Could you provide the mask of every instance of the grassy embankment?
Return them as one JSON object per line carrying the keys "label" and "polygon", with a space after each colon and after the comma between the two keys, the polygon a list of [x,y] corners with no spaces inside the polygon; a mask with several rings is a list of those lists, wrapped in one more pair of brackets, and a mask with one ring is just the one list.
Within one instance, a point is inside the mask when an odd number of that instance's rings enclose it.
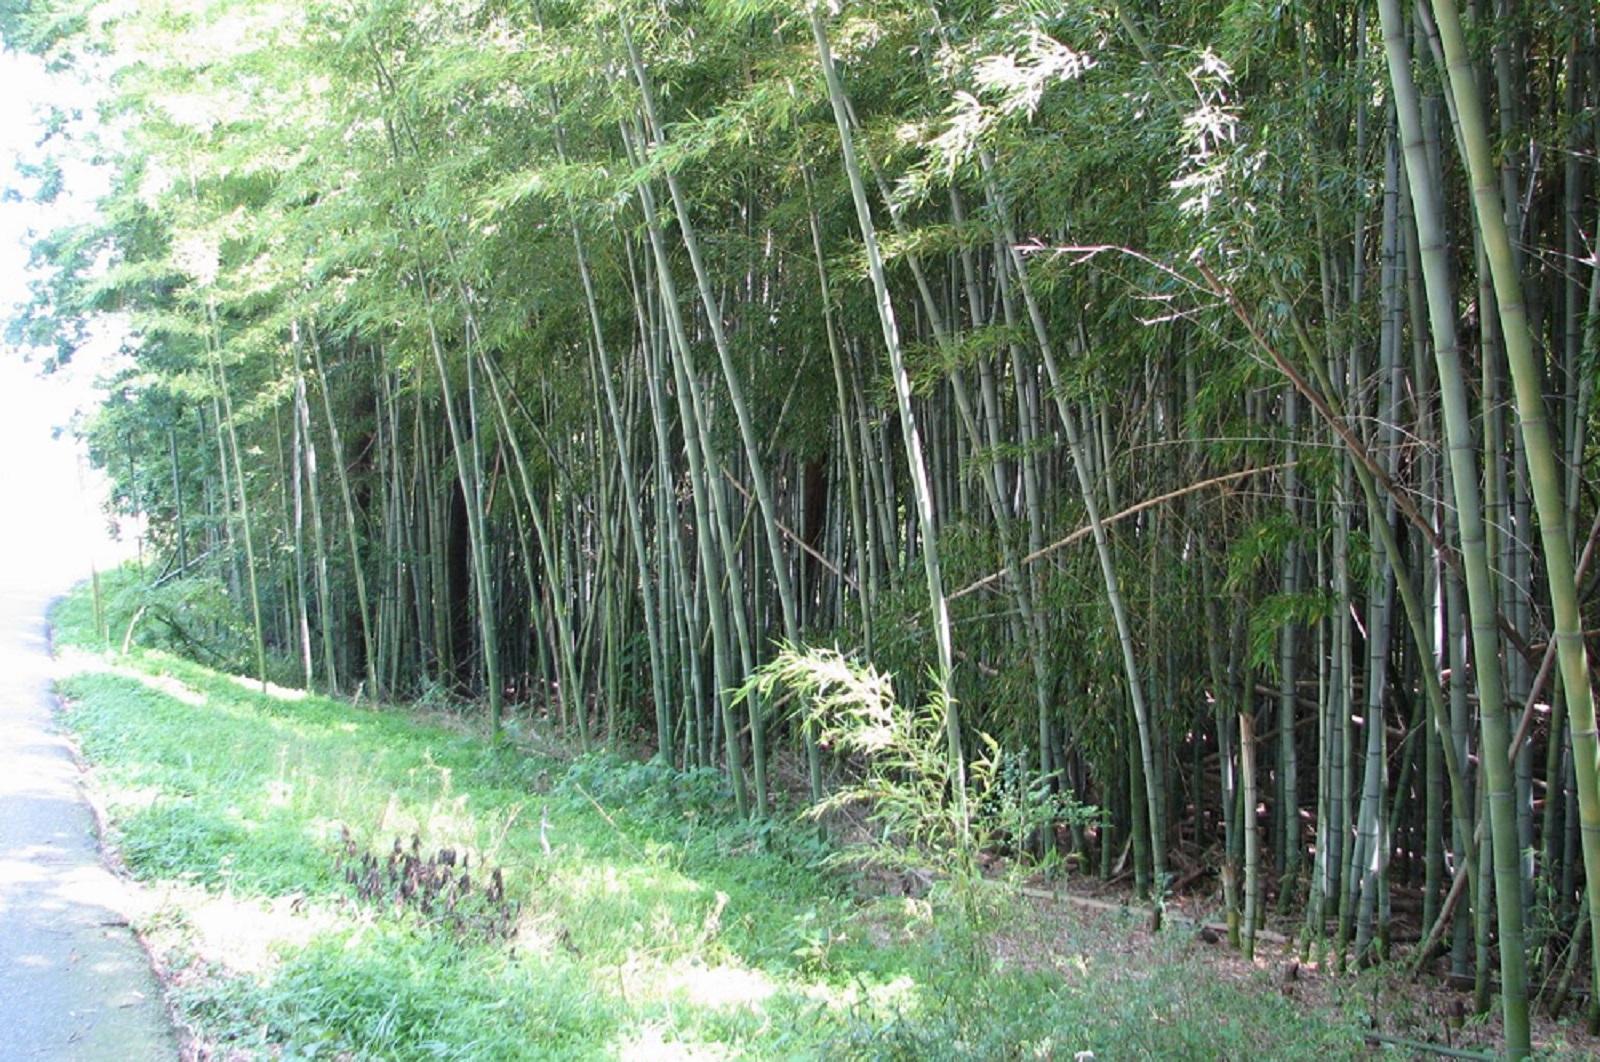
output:
{"label": "grassy embankment", "polygon": [[[1068,1058],[1090,1049],[1100,1058],[1343,1057],[1363,1053],[1350,1025],[1281,997],[1266,970],[1240,980],[1216,977],[1187,933],[1131,948],[1134,923],[1048,918],[996,896],[987,930],[995,933],[990,962],[975,964],[941,898],[862,897],[847,873],[817,869],[825,853],[812,827],[738,822],[718,778],[596,756],[567,761],[488,743],[460,718],[363,709],[291,691],[261,692],[256,684],[154,648],[100,653],[87,593],[81,590],[56,610],[58,644],[66,647],[67,718],[93,770],[122,858],[153,900],[141,926],[170,977],[176,1011],[205,1049],[251,1057],[469,1058],[628,1057]],[[502,866],[517,928],[509,944],[358,895],[337,866],[345,828],[360,850],[384,858],[396,839],[417,834],[424,857],[446,847],[471,855],[480,892],[486,867]],[[128,573],[116,574],[110,599],[130,599]],[[113,614],[111,627],[119,636],[129,617]]]}

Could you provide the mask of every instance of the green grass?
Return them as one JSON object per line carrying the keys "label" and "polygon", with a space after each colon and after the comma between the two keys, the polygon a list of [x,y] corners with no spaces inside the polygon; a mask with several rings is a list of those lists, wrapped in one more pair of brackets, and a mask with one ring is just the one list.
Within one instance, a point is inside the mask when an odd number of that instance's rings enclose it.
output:
{"label": "green grass", "polygon": [[[139,648],[125,658],[87,652],[60,685],[71,706],[67,718],[95,769],[123,855],[135,876],[172,897],[144,926],[171,971],[179,1013],[204,1041],[245,1056],[434,1059],[741,1057],[914,1059],[1071,1057],[1082,1049],[1106,1058],[1345,1057],[1363,1053],[1348,1026],[1285,1001],[1264,978],[1237,987],[1210,975],[1186,938],[1170,934],[1131,967],[1109,947],[1123,932],[1117,925],[1038,921],[999,896],[988,922],[1010,944],[988,968],[974,968],[945,904],[858,896],[848,875],[817,869],[827,851],[808,825],[739,822],[720,778],[595,755],[566,763],[486,742],[466,727],[435,725],[399,710],[374,712],[313,696],[280,696],[157,648]],[[426,850],[450,846],[505,869],[508,892],[521,906],[520,930],[511,944],[464,940],[411,914],[362,904],[334,868],[341,827],[374,853],[415,832]],[[209,939],[196,905],[209,898],[303,922],[303,932],[282,935],[270,962],[242,969]],[[94,643],[91,609],[82,591],[56,611],[61,643]]]}

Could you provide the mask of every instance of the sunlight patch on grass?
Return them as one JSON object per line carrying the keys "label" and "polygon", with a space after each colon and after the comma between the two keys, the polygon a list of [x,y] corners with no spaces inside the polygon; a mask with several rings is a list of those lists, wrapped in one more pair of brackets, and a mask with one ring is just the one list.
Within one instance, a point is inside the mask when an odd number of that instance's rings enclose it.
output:
{"label": "sunlight patch on grass", "polygon": [[786,988],[773,974],[735,961],[716,963],[701,955],[687,955],[664,963],[659,955],[640,949],[631,949],[624,961],[614,968],[613,975],[596,980],[597,987],[609,987],[630,1004],[648,1009],[662,1007],[687,1014],[695,1010],[721,1010],[742,1007],[764,1015],[766,1004]]}
{"label": "sunlight patch on grass", "polygon": [[253,694],[264,694],[277,700],[291,703],[305,700],[308,695],[308,690],[286,687],[268,680],[264,690],[258,678],[241,675],[230,675],[229,678],[237,685]]}
{"label": "sunlight patch on grass", "polygon": [[96,789],[100,792],[105,803],[114,807],[119,816],[149,808],[167,795],[161,787],[154,785],[116,784],[102,778],[97,778]]}
{"label": "sunlight patch on grass", "polygon": [[512,941],[513,951],[519,955],[544,959],[554,956],[561,950],[564,930],[555,914],[546,910],[524,910],[518,919]]}
{"label": "sunlight patch on grass", "polygon": [[706,966],[694,961],[674,965],[667,973],[662,985],[668,992],[678,994],[695,1006],[713,1008],[756,1005],[765,1002],[777,991],[777,986],[770,977],[760,971],[732,965]]}
{"label": "sunlight patch on grass", "polygon": [[181,913],[183,922],[192,935],[188,942],[198,956],[234,974],[264,975],[276,968],[285,949],[307,946],[318,936],[353,926],[350,916],[330,907],[307,903],[302,897],[246,898],[227,893],[217,894],[189,886],[171,893],[168,904]]}
{"label": "sunlight patch on grass", "polygon": [[55,658],[57,676],[71,676],[89,674],[110,674],[137,682],[153,692],[171,697],[181,703],[193,707],[205,707],[208,699],[204,693],[166,673],[149,671],[126,662],[119,662],[119,658],[70,646],[58,648]]}
{"label": "sunlight patch on grass", "polygon": [[114,668],[113,673],[135,679],[156,692],[170,696],[182,703],[195,707],[204,707],[207,701],[206,695],[169,676],[163,675],[150,675],[122,668]]}
{"label": "sunlight patch on grass", "polygon": [[917,981],[910,974],[900,974],[882,983],[869,983],[863,979],[857,979],[847,984],[836,984],[824,981],[816,981],[804,986],[802,993],[805,998],[837,1015],[855,1011],[862,1011],[891,1013],[913,1009],[917,1002],[920,989]]}
{"label": "sunlight patch on grass", "polygon": [[[414,836],[420,848],[430,854],[446,847],[458,855],[469,857],[472,867],[492,866],[500,862],[506,836],[520,816],[524,804],[513,804],[508,810],[470,810],[470,794],[441,795],[425,802],[392,788],[376,815],[359,816],[350,822],[331,821],[324,832],[330,837],[337,836],[342,825],[350,830],[359,851],[386,857],[396,840],[408,851]],[[358,805],[362,799],[370,799],[378,789],[346,784],[350,804]]]}
{"label": "sunlight patch on grass", "polygon": [[710,1062],[733,1057],[727,1048],[717,1045],[671,1041],[665,1039],[669,1029],[664,1023],[652,1022],[644,1025],[634,1035],[615,1047],[614,1056],[622,1062]]}

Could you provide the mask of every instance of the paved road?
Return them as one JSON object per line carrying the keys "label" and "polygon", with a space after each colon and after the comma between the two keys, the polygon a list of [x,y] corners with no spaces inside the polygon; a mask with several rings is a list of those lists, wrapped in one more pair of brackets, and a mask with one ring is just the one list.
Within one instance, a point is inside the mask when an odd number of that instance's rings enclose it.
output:
{"label": "paved road", "polygon": [[176,1046],[147,957],[127,925],[119,881],[101,865],[92,814],[84,802],[70,750],[52,722],[43,613],[46,597],[36,589],[0,588],[0,979],[0,1059],[138,1060],[176,1058]]}
{"label": "paved road", "polygon": [[100,862],[93,816],[84,801],[75,764],[54,720],[44,612],[52,594],[63,590],[86,569],[96,522],[76,497],[77,477],[70,452],[49,439],[47,402],[39,384],[13,365],[0,364],[0,482],[4,482],[6,503],[0,514],[0,1062],[31,1059],[136,1062],[177,1058],[177,1045],[145,954],[125,923],[122,885]]}

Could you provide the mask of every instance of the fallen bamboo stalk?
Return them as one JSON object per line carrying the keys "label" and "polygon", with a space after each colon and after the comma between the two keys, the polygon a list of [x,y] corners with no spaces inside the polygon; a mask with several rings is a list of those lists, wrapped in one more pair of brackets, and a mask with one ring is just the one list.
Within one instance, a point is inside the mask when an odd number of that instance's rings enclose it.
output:
{"label": "fallen bamboo stalk", "polygon": [[[1022,886],[1020,890],[1023,894],[1032,898],[1070,904],[1110,913],[1141,914],[1141,909],[1122,903],[1117,903],[1029,886]],[[1186,925],[1196,929],[1209,929],[1224,937],[1228,935],[1228,927],[1223,923],[1193,919],[1167,910],[1163,915],[1163,922]],[[1293,942],[1290,938],[1274,931],[1262,929],[1256,932],[1256,941],[1286,946]]]}
{"label": "fallen bamboo stalk", "polygon": [[1493,1062],[1498,1056],[1491,1053],[1451,1047],[1426,1041],[1421,1041],[1369,1032],[1363,1035],[1363,1039],[1370,1044],[1398,1047],[1409,1051],[1440,1055],[1446,1057],[1479,1060],[1486,1062]]}

